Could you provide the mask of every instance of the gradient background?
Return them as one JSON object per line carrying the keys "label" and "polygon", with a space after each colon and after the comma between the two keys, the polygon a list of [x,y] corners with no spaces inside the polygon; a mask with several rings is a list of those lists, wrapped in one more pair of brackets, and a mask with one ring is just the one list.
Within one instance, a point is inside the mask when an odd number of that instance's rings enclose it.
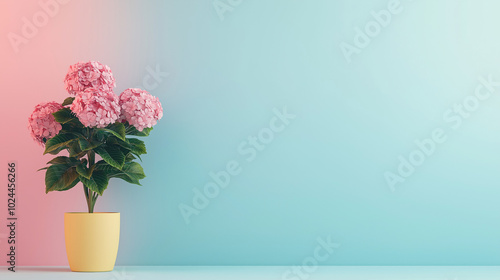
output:
{"label": "gradient background", "polygon": [[[147,177],[140,188],[114,179],[96,206],[96,211],[122,212],[122,229],[117,265],[294,265],[311,255],[318,237],[330,236],[342,246],[323,265],[498,265],[500,261],[500,96],[493,94],[455,131],[442,118],[444,112],[473,92],[481,75],[500,80],[499,1],[401,1],[402,12],[393,16],[390,23],[348,64],[338,45],[343,42],[352,44],[356,27],[363,28],[372,18],[371,12],[387,8],[388,0],[356,1],[300,0],[244,1],[220,19],[211,1],[69,1],[16,52],[6,36],[12,32],[20,35],[24,17],[30,19],[42,9],[38,1],[5,1],[0,2],[1,165],[0,180],[6,182],[7,162],[14,159],[18,164],[18,265],[67,265],[63,228],[63,212],[87,211],[81,185],[67,192],[44,194],[44,172],[37,172],[52,156],[42,156],[42,148],[31,140],[26,120],[37,103],[67,98],[62,81],[70,65],[81,60],[97,60],[110,66],[117,80],[116,93],[139,85],[156,65],[170,75],[148,90],[162,101],[165,115],[146,142],[149,153],[142,158]],[[178,209],[180,203],[191,203],[193,190],[210,181],[209,172],[222,170],[231,158],[241,162],[243,171],[187,226]],[[416,148],[414,140],[426,138],[439,126],[449,138],[393,193],[384,180],[385,171],[395,172],[401,155],[406,156]],[[298,117],[248,164],[237,152],[237,145],[269,124],[273,109],[285,107]],[[0,189],[0,258],[4,264],[6,247],[5,226],[7,191],[3,182]]]}

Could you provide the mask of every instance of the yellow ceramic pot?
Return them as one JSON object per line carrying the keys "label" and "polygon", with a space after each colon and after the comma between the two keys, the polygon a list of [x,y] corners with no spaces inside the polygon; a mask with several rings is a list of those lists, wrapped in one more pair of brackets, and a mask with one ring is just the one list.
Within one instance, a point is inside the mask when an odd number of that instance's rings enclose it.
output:
{"label": "yellow ceramic pot", "polygon": [[112,271],[114,267],[118,250],[120,229],[120,213],[64,213],[65,238],[67,255],[71,271],[86,272]]}

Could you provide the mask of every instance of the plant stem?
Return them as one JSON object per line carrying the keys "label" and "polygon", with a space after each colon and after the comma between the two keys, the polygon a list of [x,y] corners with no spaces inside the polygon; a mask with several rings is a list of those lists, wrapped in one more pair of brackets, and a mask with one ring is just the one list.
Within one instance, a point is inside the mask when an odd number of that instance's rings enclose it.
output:
{"label": "plant stem", "polygon": [[98,193],[96,191],[93,195],[92,200],[92,209],[94,208],[96,201],[98,197]]}
{"label": "plant stem", "polygon": [[[97,193],[95,193],[91,190],[84,186],[88,191],[88,194],[86,191],[86,197],[89,210],[89,213],[93,213],[95,204],[97,197],[96,198]],[[92,150],[90,150],[87,155],[88,159],[88,164],[89,164],[88,168],[90,169],[95,163],[95,152]]]}
{"label": "plant stem", "polygon": [[88,153],[89,168],[93,165],[95,164],[95,152],[92,150],[91,149]]}
{"label": "plant stem", "polygon": [[87,205],[89,213],[92,213],[93,212],[93,208],[90,206],[89,193],[88,194],[89,190],[84,184],[83,187],[83,188],[87,203]]}

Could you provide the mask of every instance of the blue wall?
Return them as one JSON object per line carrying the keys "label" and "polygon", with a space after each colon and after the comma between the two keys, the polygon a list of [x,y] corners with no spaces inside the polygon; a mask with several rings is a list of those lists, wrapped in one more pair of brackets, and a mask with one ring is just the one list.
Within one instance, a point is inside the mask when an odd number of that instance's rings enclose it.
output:
{"label": "blue wall", "polygon": [[[124,57],[136,70],[114,69],[115,75],[140,84],[148,65],[166,72],[150,90],[164,102],[165,115],[146,142],[149,153],[142,159],[147,176],[141,188],[114,180],[97,206],[98,211],[118,211],[122,213],[122,234],[118,265],[289,265],[302,263],[306,257],[311,256],[320,239],[329,238],[340,245],[321,265],[499,265],[500,258],[500,87],[489,80],[500,81],[499,1],[492,1],[369,1],[300,1],[296,0],[252,1],[220,0],[227,5],[211,1],[132,1],[114,16],[137,21],[135,27],[127,31],[133,47]],[[277,116],[285,109],[292,116],[284,121]],[[224,182],[217,184],[210,172],[219,173]],[[132,85],[121,84],[117,92]]]}

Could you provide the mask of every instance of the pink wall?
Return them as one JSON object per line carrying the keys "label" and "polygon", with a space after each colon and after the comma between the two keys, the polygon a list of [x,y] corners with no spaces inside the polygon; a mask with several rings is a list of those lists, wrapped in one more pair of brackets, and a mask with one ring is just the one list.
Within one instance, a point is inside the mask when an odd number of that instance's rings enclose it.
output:
{"label": "pink wall", "polygon": [[[69,65],[81,60],[99,60],[116,70],[120,66],[119,57],[114,53],[128,51],[123,45],[125,38],[116,33],[118,22],[113,19],[118,1],[100,1],[88,6],[88,1],[62,3],[53,1],[0,1],[0,33],[3,37],[0,41],[0,79],[2,99],[0,110],[2,115],[0,144],[2,171],[0,175],[1,182],[6,182],[7,162],[11,160],[17,161],[18,165],[17,205],[18,229],[17,243],[18,265],[61,265],[67,263],[64,251],[63,212],[85,210],[85,203],[82,192],[75,190],[63,193],[44,194],[44,172],[34,172],[50,159],[42,156],[43,148],[32,141],[27,128],[27,118],[36,104],[46,101],[61,101],[67,96],[62,82]],[[0,220],[5,222],[7,193],[5,188],[0,188]],[[41,26],[34,30],[23,30],[24,19]],[[14,35],[25,37],[19,45],[12,44],[8,37]],[[7,247],[6,239],[0,239],[0,252],[4,252]],[[101,29],[100,36],[89,36],[97,29]],[[6,226],[0,226],[0,235],[6,233]],[[127,23],[122,21],[121,28],[127,28]],[[41,3],[52,3],[44,9]],[[113,34],[113,40],[107,40]]]}

